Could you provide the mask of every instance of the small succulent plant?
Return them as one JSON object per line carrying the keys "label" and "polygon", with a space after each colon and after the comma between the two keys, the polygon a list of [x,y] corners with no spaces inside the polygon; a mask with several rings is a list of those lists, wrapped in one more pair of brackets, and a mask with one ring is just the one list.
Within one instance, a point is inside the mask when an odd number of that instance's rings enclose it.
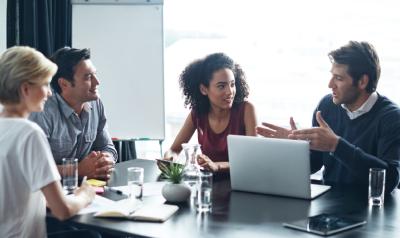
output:
{"label": "small succulent plant", "polygon": [[182,180],[184,173],[184,166],[180,164],[176,163],[172,163],[168,165],[166,164],[159,164],[159,167],[162,173],[162,177],[170,181],[175,184],[179,184]]}

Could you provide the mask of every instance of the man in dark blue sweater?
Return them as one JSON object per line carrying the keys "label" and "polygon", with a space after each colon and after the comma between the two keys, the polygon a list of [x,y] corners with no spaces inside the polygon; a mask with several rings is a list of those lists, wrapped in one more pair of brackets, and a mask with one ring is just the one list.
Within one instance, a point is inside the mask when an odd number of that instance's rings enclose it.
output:
{"label": "man in dark blue sweater", "polygon": [[311,151],[311,168],[313,173],[324,167],[323,176],[324,182],[328,184],[351,184],[368,185],[369,168],[386,168],[386,192],[390,192],[398,186],[400,170],[400,110],[398,106],[385,97],[377,93],[376,89],[380,74],[380,68],[379,59],[373,46],[366,42],[359,42],[351,41],[346,45],[329,53],[332,64],[331,72],[332,76],[328,85],[332,92],[321,100],[313,115],[313,128],[297,130],[292,117],[290,121],[292,129],[290,130],[267,123],[263,123],[264,127],[257,127],[258,134],[268,137],[309,140]]}

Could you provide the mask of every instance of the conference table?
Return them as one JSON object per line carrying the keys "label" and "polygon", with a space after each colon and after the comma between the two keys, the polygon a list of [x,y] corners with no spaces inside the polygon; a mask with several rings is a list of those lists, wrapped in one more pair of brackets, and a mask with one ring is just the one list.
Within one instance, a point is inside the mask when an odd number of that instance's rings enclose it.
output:
{"label": "conference table", "polygon": [[[331,190],[311,201],[300,199],[235,191],[231,190],[229,176],[216,176],[214,179],[212,199],[213,207],[211,213],[197,213],[192,203],[188,202],[179,205],[179,210],[169,219],[163,223],[142,222],[119,219],[94,218],[92,214],[78,215],[67,221],[68,223],[79,227],[93,229],[117,235],[140,237],[280,237],[319,237],[312,234],[283,227],[282,223],[303,219],[309,216],[325,213],[333,213],[367,221],[366,225],[334,235],[332,237],[398,237],[400,233],[400,196],[398,190],[385,197],[385,203],[383,207],[369,207],[367,199],[367,189],[353,187],[333,186]],[[116,164],[116,169],[109,182],[110,186],[119,186],[126,185],[126,168],[135,166],[144,168],[145,174],[145,182],[153,182],[157,180],[160,173],[154,160],[137,159]],[[160,195],[143,197],[143,202],[163,202],[164,198]]]}

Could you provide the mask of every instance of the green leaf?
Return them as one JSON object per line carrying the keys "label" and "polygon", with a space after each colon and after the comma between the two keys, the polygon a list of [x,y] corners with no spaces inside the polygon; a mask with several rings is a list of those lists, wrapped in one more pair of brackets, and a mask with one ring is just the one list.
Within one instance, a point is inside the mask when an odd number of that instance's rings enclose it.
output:
{"label": "green leaf", "polygon": [[164,177],[173,183],[177,184],[180,183],[183,177],[184,171],[184,166],[180,164],[174,163],[173,163],[168,166],[163,164],[161,166],[160,164],[160,169],[162,172],[163,177]]}

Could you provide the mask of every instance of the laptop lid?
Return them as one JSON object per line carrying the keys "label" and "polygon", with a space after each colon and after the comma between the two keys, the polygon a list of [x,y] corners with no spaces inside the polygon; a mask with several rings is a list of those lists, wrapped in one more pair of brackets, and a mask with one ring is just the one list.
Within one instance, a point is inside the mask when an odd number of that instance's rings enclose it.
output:
{"label": "laptop lid", "polygon": [[[232,189],[236,190],[300,198],[311,199],[310,175],[309,142],[298,140],[278,139],[233,135],[228,135],[228,152],[230,165],[231,183]],[[322,191],[317,194],[313,194],[314,198],[325,191]]]}

